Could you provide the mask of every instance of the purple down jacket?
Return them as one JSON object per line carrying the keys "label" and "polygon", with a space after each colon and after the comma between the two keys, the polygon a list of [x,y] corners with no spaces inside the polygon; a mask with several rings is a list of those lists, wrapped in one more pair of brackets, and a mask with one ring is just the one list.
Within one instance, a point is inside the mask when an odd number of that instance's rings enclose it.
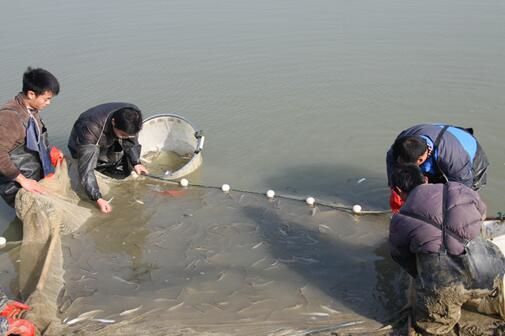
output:
{"label": "purple down jacket", "polygon": [[[398,214],[394,215],[391,220],[389,238],[391,253],[392,258],[410,274],[415,275],[415,254],[420,253],[436,253],[441,250],[442,242],[442,232],[440,228],[443,222],[443,213],[445,213],[447,231],[446,246],[448,254],[459,255],[464,252],[464,241],[469,241],[477,237],[480,233],[482,222],[486,213],[486,207],[477,193],[464,185],[456,182],[449,182],[445,184],[427,184],[419,185],[410,192],[405,203]],[[444,187],[446,187],[446,203],[443,207],[443,199]]]}

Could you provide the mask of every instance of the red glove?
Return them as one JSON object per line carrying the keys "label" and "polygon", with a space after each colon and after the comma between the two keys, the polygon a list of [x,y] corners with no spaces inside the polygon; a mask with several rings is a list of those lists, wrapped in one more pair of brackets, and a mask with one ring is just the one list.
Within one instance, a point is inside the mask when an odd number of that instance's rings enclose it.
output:
{"label": "red glove", "polygon": [[0,312],[0,316],[2,316],[10,318],[17,319],[22,312],[26,311],[31,309],[31,307],[25,304],[15,301],[9,301],[6,305],[4,309]]}
{"label": "red glove", "polygon": [[400,210],[401,206],[405,203],[404,202],[398,193],[393,189],[391,189],[391,195],[390,193],[389,203],[393,214],[397,214]]}
{"label": "red glove", "polygon": [[35,336],[36,334],[36,329],[35,327],[30,321],[22,319],[15,319],[7,317],[7,319],[9,326],[6,336],[10,335],[29,336]]}
{"label": "red glove", "polygon": [[53,146],[50,151],[50,155],[51,163],[54,167],[57,167],[62,161],[64,157],[63,152],[59,149],[57,147]]}

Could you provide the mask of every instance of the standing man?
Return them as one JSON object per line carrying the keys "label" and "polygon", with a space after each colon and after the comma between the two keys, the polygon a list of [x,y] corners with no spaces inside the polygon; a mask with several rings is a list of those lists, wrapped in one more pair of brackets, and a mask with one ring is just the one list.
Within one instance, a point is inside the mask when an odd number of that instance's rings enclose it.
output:
{"label": "standing man", "polygon": [[44,188],[37,182],[53,172],[49,152],[46,128],[40,116],[40,111],[47,107],[51,102],[52,98],[58,94],[60,89],[59,83],[55,76],[46,70],[39,68],[33,69],[29,67],[23,75],[22,91],[12,100],[0,107],[0,195],[13,208],[17,191],[22,187],[31,192],[44,193]]}
{"label": "standing man", "polygon": [[[391,176],[394,166],[400,164],[417,164],[428,178],[430,183],[444,183],[451,181],[461,183],[474,190],[478,190],[486,184],[488,161],[484,151],[473,134],[473,130],[450,125],[420,124],[409,128],[401,132],[387,153],[387,167],[388,185],[391,185]],[[401,205],[399,197],[392,189],[390,202],[393,212],[397,212]]]}
{"label": "standing man", "polygon": [[399,212],[392,217],[390,226],[389,239],[392,258],[415,279],[416,297],[413,307],[415,326],[422,335],[457,335],[457,324],[460,318],[462,304],[469,303],[482,313],[498,315],[505,320],[505,300],[504,285],[505,259],[499,248],[491,242],[480,237],[481,226],[486,213],[486,207],[477,193],[459,182],[448,182],[444,184],[428,184],[427,179],[416,164],[408,164],[396,168],[391,174],[391,185],[405,202]]}
{"label": "standing man", "polygon": [[102,104],[91,108],[81,114],[72,129],[68,142],[68,147],[73,158],[77,160],[77,164],[80,182],[90,199],[96,202],[101,212],[108,213],[112,211],[112,207],[102,196],[99,189],[94,171],[95,169],[116,176],[120,173],[124,177],[128,176],[132,169],[138,174],[148,174],[147,170],[140,162],[141,146],[138,142],[138,133],[142,127],[142,114],[139,108],[133,104],[118,102]]}

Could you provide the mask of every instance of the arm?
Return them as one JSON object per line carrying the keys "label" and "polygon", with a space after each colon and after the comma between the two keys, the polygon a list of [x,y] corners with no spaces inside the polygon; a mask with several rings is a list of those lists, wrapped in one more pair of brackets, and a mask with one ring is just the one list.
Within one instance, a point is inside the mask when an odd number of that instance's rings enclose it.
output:
{"label": "arm", "polygon": [[123,140],[123,148],[125,155],[137,174],[140,175],[145,174],[149,174],[148,170],[141,164],[140,160],[141,146],[138,142],[137,138],[132,139],[127,139]]}
{"label": "arm", "polygon": [[42,185],[39,184],[36,180],[27,178],[23,175],[10,158],[10,152],[23,142],[25,137],[25,130],[18,119],[9,111],[5,111],[0,114],[0,134],[2,135],[0,139],[0,174],[18,183],[25,189],[31,192],[42,193],[46,192]]}
{"label": "arm", "polygon": [[386,155],[386,164],[387,172],[388,186],[391,186],[391,176],[393,172],[394,164],[392,149],[389,149]]}
{"label": "arm", "polygon": [[90,199],[96,202],[101,212],[108,213],[112,211],[112,208],[108,202],[102,198],[94,171],[97,165],[99,153],[99,147],[96,145],[90,144],[92,145],[82,145],[79,147],[78,158],[78,170],[81,183]]}
{"label": "arm", "polygon": [[134,166],[140,164],[140,160],[141,146],[138,142],[138,138],[135,138],[131,139],[127,139],[123,140],[123,148],[125,155],[133,167]]}
{"label": "arm", "polygon": [[439,157],[438,162],[439,167],[446,176],[449,181],[458,182],[463,184],[471,188],[473,184],[472,162],[467,152],[462,148],[444,148],[443,151],[438,153]]}
{"label": "arm", "polygon": [[412,276],[415,277],[417,276],[417,272],[416,257],[415,253],[411,252],[410,245],[411,240],[408,235],[408,231],[402,230],[406,227],[401,221],[400,215],[394,215],[391,221],[390,227],[389,240],[390,251],[392,259],[397,263],[407,272]]}
{"label": "arm", "polygon": [[11,112],[12,111],[1,111],[0,116],[0,174],[9,179],[14,180],[21,173],[12,161],[9,154],[11,151],[24,142],[25,134],[24,128]]}

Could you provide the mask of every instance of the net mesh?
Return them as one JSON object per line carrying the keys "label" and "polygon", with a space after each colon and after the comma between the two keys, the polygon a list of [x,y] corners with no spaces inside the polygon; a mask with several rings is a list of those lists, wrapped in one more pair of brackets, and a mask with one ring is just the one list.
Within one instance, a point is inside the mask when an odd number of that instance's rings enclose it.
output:
{"label": "net mesh", "polygon": [[91,215],[91,210],[78,205],[80,199],[70,186],[70,181],[66,161],[57,167],[53,176],[44,179],[40,182],[47,189],[47,194],[37,194],[21,189],[16,196],[16,214],[23,224],[23,239],[20,252],[19,289],[22,296],[29,297],[27,302],[33,309],[27,313],[26,318],[32,320],[39,330],[56,330],[61,323],[58,317],[58,297],[64,285],[63,277],[64,273],[62,249],[60,235],[72,233],[81,226]]}

